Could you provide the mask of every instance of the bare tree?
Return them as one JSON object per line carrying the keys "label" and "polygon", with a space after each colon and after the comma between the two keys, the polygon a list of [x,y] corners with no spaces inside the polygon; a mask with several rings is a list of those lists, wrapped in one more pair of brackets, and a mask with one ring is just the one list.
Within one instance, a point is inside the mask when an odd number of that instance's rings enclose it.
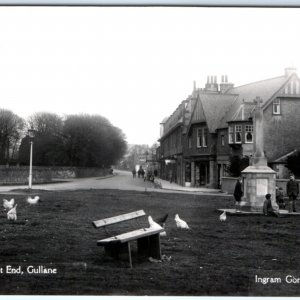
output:
{"label": "bare tree", "polygon": [[25,123],[23,119],[12,112],[12,111],[4,109],[0,109],[0,164],[5,164],[9,163],[11,158],[15,158],[16,152],[22,136],[24,132]]}

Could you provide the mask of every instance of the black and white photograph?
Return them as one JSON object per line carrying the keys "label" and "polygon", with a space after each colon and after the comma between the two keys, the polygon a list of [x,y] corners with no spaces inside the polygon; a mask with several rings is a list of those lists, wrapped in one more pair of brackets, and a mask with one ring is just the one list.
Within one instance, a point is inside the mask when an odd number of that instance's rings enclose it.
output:
{"label": "black and white photograph", "polygon": [[0,284],[0,297],[29,295],[42,296],[194,296],[248,296],[300,296],[300,69],[300,7],[173,6],[40,5],[4,5],[0,3]]}

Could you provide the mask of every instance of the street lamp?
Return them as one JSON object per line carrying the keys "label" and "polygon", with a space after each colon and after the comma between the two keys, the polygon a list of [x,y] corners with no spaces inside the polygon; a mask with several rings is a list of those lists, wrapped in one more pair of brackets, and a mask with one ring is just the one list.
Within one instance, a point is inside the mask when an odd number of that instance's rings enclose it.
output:
{"label": "street lamp", "polygon": [[33,140],[35,136],[36,131],[34,129],[30,129],[28,130],[28,134],[30,141],[30,160],[29,177],[29,189],[33,188],[32,187],[32,161],[33,145]]}
{"label": "street lamp", "polygon": [[145,181],[144,179],[145,183],[145,192],[147,192],[147,183],[148,169],[147,156],[148,158],[148,151],[145,152],[146,158],[146,168]]}

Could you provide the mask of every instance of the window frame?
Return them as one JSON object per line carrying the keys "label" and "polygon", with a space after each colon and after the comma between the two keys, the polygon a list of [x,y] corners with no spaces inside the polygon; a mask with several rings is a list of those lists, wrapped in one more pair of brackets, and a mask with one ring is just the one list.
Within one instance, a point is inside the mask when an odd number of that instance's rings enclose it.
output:
{"label": "window frame", "polygon": [[[253,125],[249,124],[247,125],[245,125],[245,143],[249,143],[247,144],[253,143]],[[251,133],[252,137],[252,140],[250,141],[247,140],[247,134],[250,133]],[[251,129],[250,131],[249,129],[250,127]],[[247,129],[248,126],[248,130]]]}
{"label": "window frame", "polygon": [[204,147],[204,148],[208,146],[208,131],[207,127],[203,127],[202,130],[202,147]]}
{"label": "window frame", "polygon": [[[235,143],[238,144],[242,144],[242,125],[235,125],[234,131],[234,135]],[[240,137],[240,141],[237,141],[237,137],[238,133]],[[240,130],[237,130],[238,127]]]}
{"label": "window frame", "polygon": [[[197,148],[201,148],[202,146],[202,128],[197,128]],[[200,131],[200,136],[199,134]]]}
{"label": "window frame", "polygon": [[273,98],[272,109],[273,115],[280,115],[281,113],[281,102],[279,98],[275,98],[274,100]]}

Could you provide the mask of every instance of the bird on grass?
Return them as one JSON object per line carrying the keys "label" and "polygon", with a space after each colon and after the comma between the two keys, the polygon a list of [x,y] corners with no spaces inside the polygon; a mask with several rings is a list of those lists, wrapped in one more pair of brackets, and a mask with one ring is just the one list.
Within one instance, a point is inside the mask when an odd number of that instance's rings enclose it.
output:
{"label": "bird on grass", "polygon": [[179,215],[177,213],[175,216],[175,220],[177,228],[186,229],[190,229],[190,228],[186,222],[184,220],[180,219]]}
{"label": "bird on grass", "polygon": [[37,203],[42,201],[40,200],[39,196],[35,196],[34,198],[28,197],[26,201],[28,202],[26,203],[33,204],[37,204]]}
{"label": "bird on grass", "polygon": [[12,197],[12,199],[10,201],[5,199],[3,199],[3,206],[6,211],[6,209],[8,210],[12,209],[14,205],[15,201]]}
{"label": "bird on grass", "polygon": [[17,219],[17,211],[16,213],[17,203],[14,207],[7,212],[7,219],[10,220],[16,221]]}
{"label": "bird on grass", "polygon": [[[162,228],[158,223],[154,222],[151,216],[148,216],[148,223],[149,221],[150,228],[157,229],[162,229]],[[164,231],[159,234],[162,236],[166,236],[166,232]]]}
{"label": "bird on grass", "polygon": [[166,214],[160,218],[155,219],[156,224],[157,223],[164,228],[165,227],[165,223],[168,217],[168,214]]}
{"label": "bird on grass", "polygon": [[226,221],[226,211],[224,211],[220,216],[219,218],[221,222]]}

